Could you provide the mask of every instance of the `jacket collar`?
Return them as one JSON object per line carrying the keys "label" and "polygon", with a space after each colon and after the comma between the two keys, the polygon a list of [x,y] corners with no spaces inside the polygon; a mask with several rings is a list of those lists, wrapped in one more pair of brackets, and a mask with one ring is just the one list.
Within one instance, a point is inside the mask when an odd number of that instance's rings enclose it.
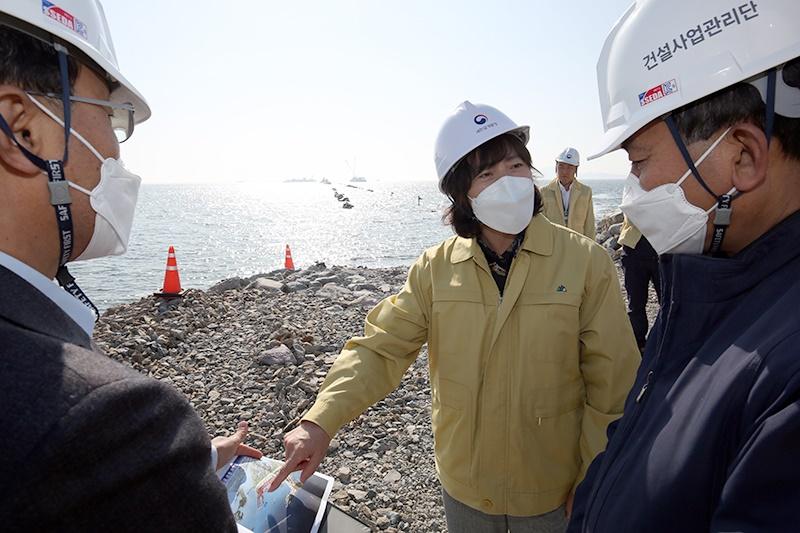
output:
{"label": "jacket collar", "polygon": [[800,247],[796,246],[800,239],[800,210],[785,219],[732,258],[718,258],[701,255],[666,255],[661,257],[661,266],[665,284],[666,294],[672,294],[672,300],[712,302],[720,302],[728,300],[748,291],[775,272],[800,256]]}
{"label": "jacket collar", "polygon": [[0,292],[3,296],[0,300],[0,317],[20,327],[59,339],[65,342],[91,349],[91,339],[81,327],[74,321],[57,305],[29,283],[5,267],[0,266]]}
{"label": "jacket collar", "polygon": [[[520,249],[544,256],[552,255],[554,243],[554,235],[555,231],[552,224],[544,216],[537,214],[531,221],[526,231],[525,238]],[[450,260],[454,264],[466,261],[476,256],[480,257],[482,252],[476,238],[470,238],[456,237],[454,247]]]}
{"label": "jacket collar", "polygon": [[[576,178],[575,178],[571,186],[569,191],[570,193],[582,191],[584,188],[583,184]],[[554,178],[546,187],[556,192],[560,193],[561,191],[560,183],[557,178]]]}

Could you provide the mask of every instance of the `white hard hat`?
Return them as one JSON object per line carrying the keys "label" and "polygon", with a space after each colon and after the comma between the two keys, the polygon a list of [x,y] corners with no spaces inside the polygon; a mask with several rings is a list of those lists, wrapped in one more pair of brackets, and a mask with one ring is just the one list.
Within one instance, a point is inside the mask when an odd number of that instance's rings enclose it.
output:
{"label": "white hard hat", "polygon": [[579,152],[575,148],[567,147],[556,159],[557,163],[558,162],[564,163],[578,167],[580,163],[580,159]]}
{"label": "white hard hat", "polygon": [[636,0],[609,33],[597,65],[599,95],[605,132],[598,151],[591,159],[620,148],[621,144],[650,122],[674,110],[742,81],[747,81],[800,56],[800,33],[797,28],[800,17],[800,0],[745,1],[717,0],[675,0],[671,2],[660,0]]}
{"label": "white hard hat", "polygon": [[106,18],[99,0],[3,0],[0,10],[0,23],[50,42],[59,42],[79,51],[84,54],[99,67],[100,71],[106,73],[109,80],[119,85],[111,94],[110,101],[117,103],[131,103],[134,107],[134,121],[139,124],[149,118],[150,110],[144,98],[136,89],[120,72]]}
{"label": "white hard hat", "polygon": [[476,104],[466,101],[458,106],[453,113],[446,119],[437,136],[435,147],[435,163],[440,185],[443,179],[458,161],[473,150],[486,142],[505,133],[515,134],[526,145],[529,139],[529,126],[519,126],[503,113],[495,108],[487,105]]}

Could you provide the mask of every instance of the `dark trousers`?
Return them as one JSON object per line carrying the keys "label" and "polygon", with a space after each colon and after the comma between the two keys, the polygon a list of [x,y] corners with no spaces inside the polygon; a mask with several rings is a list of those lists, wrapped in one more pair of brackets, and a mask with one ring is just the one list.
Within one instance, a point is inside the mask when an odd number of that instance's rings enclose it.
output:
{"label": "dark trousers", "polygon": [[635,249],[624,245],[621,260],[624,273],[624,283],[628,298],[628,315],[640,350],[644,348],[649,327],[648,319],[646,311],[650,283],[653,283],[659,303],[661,302],[661,291],[658,260],[658,256],[648,241],[642,236]]}

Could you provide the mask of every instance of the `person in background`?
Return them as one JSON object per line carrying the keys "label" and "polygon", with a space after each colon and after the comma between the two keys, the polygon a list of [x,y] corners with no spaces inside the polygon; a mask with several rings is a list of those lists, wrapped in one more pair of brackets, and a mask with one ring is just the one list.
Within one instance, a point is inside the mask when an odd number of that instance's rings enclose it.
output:
{"label": "person in background", "polygon": [[658,256],[650,243],[630,221],[625,217],[618,241],[622,246],[621,262],[624,273],[624,283],[627,295],[628,305],[628,314],[640,351],[644,352],[649,325],[646,308],[649,297],[649,287],[652,282],[659,304],[661,303],[661,288],[659,270]]}
{"label": "person in background", "polygon": [[151,115],[145,100],[120,73],[102,6],[95,0],[61,0],[58,5],[27,0],[5,0],[0,7],[0,295],[0,454],[0,523],[4,532],[29,531],[85,532],[90,531],[237,531],[224,488],[213,471],[236,453],[249,453],[241,446],[248,429],[243,424],[232,437],[214,439],[213,449],[203,423],[183,396],[173,388],[109,359],[91,344],[96,311],[66,270],[65,263],[121,254],[127,247],[140,179],[120,164],[119,142],[131,136],[135,125]]}
{"label": "person in background", "polygon": [[403,290],[380,303],[367,316],[364,335],[350,340],[329,372],[315,402],[298,427],[285,435],[286,463],[273,482],[273,489],[291,472],[299,469],[306,480],[323,460],[332,437],[347,423],[394,390],[427,341],[428,347],[436,462],[450,532],[564,531],[572,493],[592,458],[604,448],[606,426],[618,416],[640,358],[627,317],[615,268],[605,250],[590,239],[552,223],[539,213],[542,199],[533,181],[528,127],[518,125],[494,107],[463,102],[445,122],[436,140],[435,161],[440,187],[451,202],[447,219],[458,235],[424,252],[411,268]]}
{"label": "person in background", "polygon": [[556,178],[542,189],[543,213],[551,221],[578,232],[593,240],[596,238],[595,219],[591,188],[577,180],[577,176],[580,159],[579,152],[575,148],[567,147],[556,159]]}
{"label": "person in background", "polygon": [[[623,148],[632,164],[621,208],[659,254],[664,299],[621,419],[610,425],[608,449],[594,461],[576,496],[569,532],[791,532],[800,526],[800,386],[800,245],[800,2],[793,0],[751,1],[637,0],[616,23],[603,47],[597,69],[602,114],[606,131],[598,156]],[[667,59],[663,52],[666,43],[687,43]]]}

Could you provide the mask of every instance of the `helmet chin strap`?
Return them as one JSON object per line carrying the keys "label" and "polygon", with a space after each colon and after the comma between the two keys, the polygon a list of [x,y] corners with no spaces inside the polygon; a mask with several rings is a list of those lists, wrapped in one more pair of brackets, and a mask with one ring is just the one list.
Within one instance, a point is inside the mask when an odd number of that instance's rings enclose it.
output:
{"label": "helmet chin strap", "polygon": [[[703,179],[693,160],[682,138],[672,113],[663,118],[683,158],[697,181],[717,202],[714,212],[714,226],[712,240],[709,251],[710,255],[719,255],[726,233],[731,221],[733,200],[742,194],[736,191],[718,196]],[[765,130],[768,146],[770,144],[774,128],[775,112],[776,82],[777,70],[772,68],[767,74],[767,82],[765,120]]]}
{"label": "helmet chin strap", "polygon": [[708,253],[718,256],[727,230],[730,224],[732,209],[731,205],[733,200],[740,193],[736,192],[721,195],[717,195],[703,179],[692,158],[681,136],[672,114],[670,114],[664,119],[683,158],[696,180],[717,202],[716,208],[714,210],[714,227],[712,243]]}
{"label": "helmet chin strap", "polygon": [[70,83],[67,57],[68,53],[67,49],[58,43],[52,43],[58,55],[61,83],[61,95],[64,119],[64,150],[62,160],[44,160],[24,147],[17,139],[4,117],[0,116],[0,131],[4,132],[29,161],[47,174],[50,203],[54,208],[59,234],[60,247],[59,252],[59,268],[56,278],[60,285],[94,313],[96,321],[99,317],[99,311],[75,282],[74,278],[69,274],[66,265],[73,253],[74,239],[74,229],[69,186],[64,173],[64,168],[68,160],[71,125]]}

